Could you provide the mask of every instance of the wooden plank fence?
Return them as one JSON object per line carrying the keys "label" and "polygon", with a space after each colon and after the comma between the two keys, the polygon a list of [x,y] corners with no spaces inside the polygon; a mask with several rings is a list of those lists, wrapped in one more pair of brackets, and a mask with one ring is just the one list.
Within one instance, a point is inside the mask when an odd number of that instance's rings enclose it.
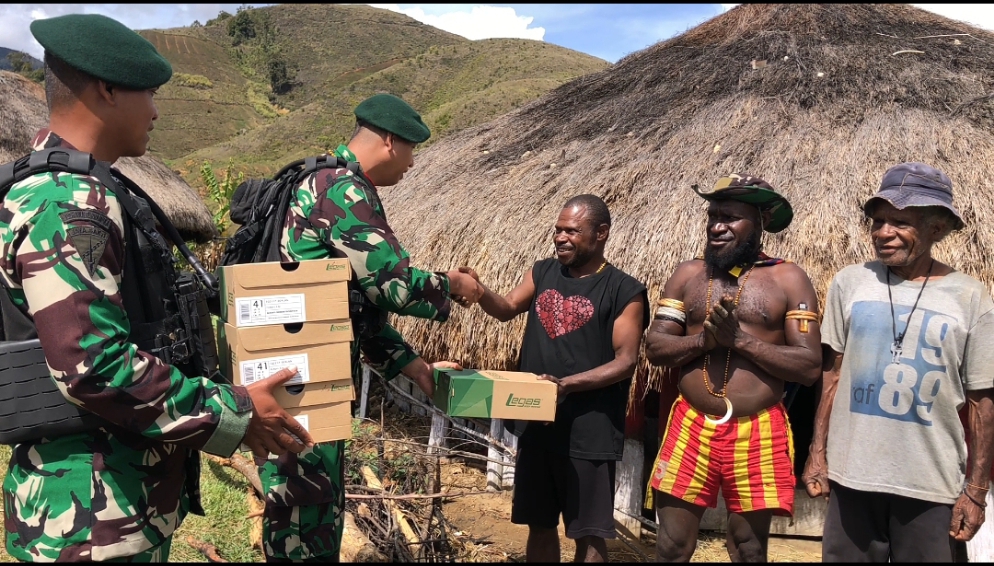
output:
{"label": "wooden plank fence", "polygon": [[[501,419],[481,419],[452,417],[445,415],[433,407],[429,398],[412,381],[401,375],[387,383],[386,398],[395,404],[402,412],[424,416],[431,415],[432,419],[431,431],[426,448],[427,453],[444,455],[452,440],[458,440],[477,443],[487,447],[487,491],[498,491],[512,489],[514,481],[514,467],[519,438],[505,430]],[[642,442],[626,439],[624,458],[616,470],[616,524],[623,535],[637,540],[641,528],[640,521],[644,486]],[[375,374],[368,366],[364,366],[361,388],[359,418],[367,417],[369,384]]]}

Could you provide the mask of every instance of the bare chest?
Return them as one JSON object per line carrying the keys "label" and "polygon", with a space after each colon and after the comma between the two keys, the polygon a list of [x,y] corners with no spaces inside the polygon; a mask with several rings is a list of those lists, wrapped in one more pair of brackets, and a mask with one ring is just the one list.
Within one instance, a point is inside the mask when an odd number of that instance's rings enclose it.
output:
{"label": "bare chest", "polygon": [[742,323],[766,327],[781,327],[786,310],[786,295],[768,272],[764,273],[762,268],[756,268],[742,287],[738,284],[744,280],[744,275],[736,282],[730,277],[715,277],[710,283],[706,271],[690,280],[684,290],[684,303],[687,310],[688,326],[696,326],[702,324],[711,308],[725,296],[733,300],[738,299],[736,310],[739,319]]}

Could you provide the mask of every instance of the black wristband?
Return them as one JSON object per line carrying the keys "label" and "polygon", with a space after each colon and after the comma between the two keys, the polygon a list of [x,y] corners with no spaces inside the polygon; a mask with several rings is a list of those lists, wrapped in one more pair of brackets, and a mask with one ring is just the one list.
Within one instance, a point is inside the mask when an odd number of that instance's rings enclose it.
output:
{"label": "black wristband", "polygon": [[982,502],[984,503],[979,502],[975,499],[964,489],[963,494],[972,502],[976,505],[982,508],[986,508],[986,501]]}

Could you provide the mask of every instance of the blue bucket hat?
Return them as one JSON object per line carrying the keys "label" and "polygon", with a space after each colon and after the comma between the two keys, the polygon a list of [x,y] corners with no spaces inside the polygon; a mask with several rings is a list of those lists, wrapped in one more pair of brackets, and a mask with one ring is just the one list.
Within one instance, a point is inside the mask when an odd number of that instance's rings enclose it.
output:
{"label": "blue bucket hat", "polygon": [[864,203],[863,208],[865,214],[869,215],[872,203],[877,199],[885,200],[899,210],[911,206],[936,206],[946,208],[956,217],[956,230],[963,229],[964,223],[961,214],[953,205],[952,184],[950,179],[941,171],[923,163],[915,162],[906,162],[892,167],[884,173],[878,192]]}

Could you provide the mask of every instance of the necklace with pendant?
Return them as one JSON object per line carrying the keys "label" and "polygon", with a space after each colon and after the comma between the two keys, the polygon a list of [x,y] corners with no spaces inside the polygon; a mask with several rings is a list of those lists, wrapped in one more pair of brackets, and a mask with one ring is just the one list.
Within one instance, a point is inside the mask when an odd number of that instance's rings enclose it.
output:
{"label": "necklace with pendant", "polygon": [[900,364],[900,358],[903,352],[903,340],[908,329],[912,321],[912,316],[922,295],[924,289],[930,277],[932,269],[934,265],[934,259],[932,259],[927,273],[925,279],[914,304],[908,315],[908,320],[904,329],[899,335],[896,330],[896,323],[897,319],[895,315],[891,289],[890,276],[891,271],[889,265],[886,269],[886,273],[888,294],[892,318],[892,333],[894,340],[890,348],[892,356],[892,364]]}
{"label": "necklace with pendant", "polygon": [[[708,368],[710,360],[710,352],[705,354],[704,365],[702,371],[705,385],[708,392],[712,395],[724,400],[726,407],[726,413],[721,419],[717,420],[711,419],[709,415],[705,415],[705,420],[711,423],[718,425],[723,424],[729,420],[733,413],[733,408],[730,400],[728,399],[726,390],[729,378],[730,360],[732,352],[730,347],[727,352],[722,391],[716,392],[712,387],[709,379]],[[734,305],[738,306],[744,288],[755,266],[754,264],[748,270],[736,294]],[[710,313],[712,307],[711,302],[712,296],[713,276],[713,272],[709,270],[709,278],[706,298],[707,308],[706,312]]]}

